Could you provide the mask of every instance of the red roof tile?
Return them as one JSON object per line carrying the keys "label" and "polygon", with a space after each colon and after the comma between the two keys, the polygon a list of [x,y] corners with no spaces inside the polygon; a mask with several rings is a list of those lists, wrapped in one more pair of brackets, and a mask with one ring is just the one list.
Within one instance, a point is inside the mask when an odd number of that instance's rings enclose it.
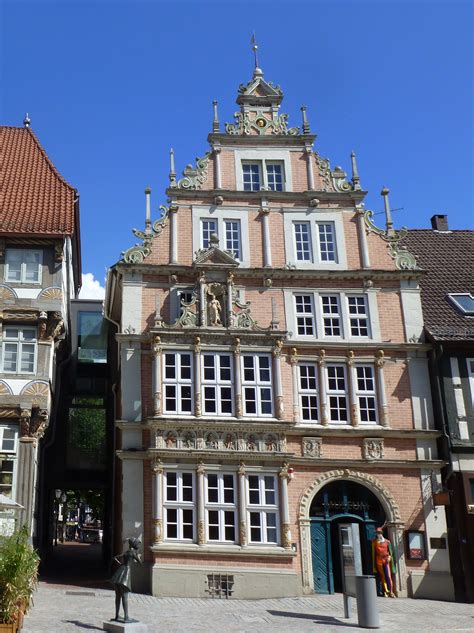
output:
{"label": "red roof tile", "polygon": [[77,196],[75,189],[65,181],[56,169],[30,128],[21,128],[0,126],[0,153],[2,165],[1,170],[0,197],[0,235],[32,233],[53,236],[70,235],[76,231],[74,201]]}

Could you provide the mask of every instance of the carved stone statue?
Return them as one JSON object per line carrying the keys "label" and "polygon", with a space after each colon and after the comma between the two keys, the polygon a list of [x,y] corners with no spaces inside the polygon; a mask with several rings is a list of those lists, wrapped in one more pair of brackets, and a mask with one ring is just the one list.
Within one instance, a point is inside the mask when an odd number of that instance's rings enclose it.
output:
{"label": "carved stone statue", "polygon": [[209,322],[211,326],[223,325],[222,324],[220,316],[221,310],[221,305],[217,298],[215,294],[210,294],[210,298],[208,303],[209,315]]}
{"label": "carved stone statue", "polygon": [[[141,542],[135,538],[128,538],[129,549],[119,556],[123,561],[110,580],[110,583],[114,586],[115,592],[115,617],[112,621],[133,622],[129,617],[128,608],[128,595],[131,590],[131,566],[132,562],[142,563],[138,550]],[[121,603],[123,604],[124,616],[123,621],[119,617],[119,612]]]}

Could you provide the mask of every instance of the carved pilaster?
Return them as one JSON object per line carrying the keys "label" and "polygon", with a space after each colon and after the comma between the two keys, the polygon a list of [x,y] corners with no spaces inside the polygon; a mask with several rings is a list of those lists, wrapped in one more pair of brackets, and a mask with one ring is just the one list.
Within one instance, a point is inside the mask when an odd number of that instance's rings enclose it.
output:
{"label": "carved pilaster", "polygon": [[281,545],[287,549],[291,548],[291,536],[289,516],[288,482],[290,478],[289,471],[289,463],[285,461],[279,473],[281,494]]}
{"label": "carved pilaster", "polygon": [[29,437],[30,435],[31,413],[31,409],[21,409],[20,414],[20,437]]}
{"label": "carved pilaster", "polygon": [[154,538],[154,544],[157,545],[163,542],[163,501],[162,497],[163,477],[164,468],[161,460],[158,459],[151,462],[151,469],[153,473],[153,516]]}
{"label": "carved pilaster", "polygon": [[276,409],[276,416],[279,420],[284,418],[283,392],[282,388],[281,367],[281,357],[283,345],[283,340],[276,340],[273,350],[274,366],[275,395]]}
{"label": "carved pilaster", "polygon": [[238,474],[239,507],[239,513],[240,517],[239,524],[239,538],[241,547],[246,547],[248,543],[247,536],[247,519],[246,500],[246,471],[244,462],[240,461],[239,467],[237,472]]}
{"label": "carved pilaster", "polygon": [[162,385],[161,374],[162,352],[163,350],[160,337],[156,335],[153,339],[152,354],[153,352],[153,401],[154,415],[162,415]]}
{"label": "carved pilaster", "polygon": [[205,534],[205,511],[204,488],[204,479],[205,469],[202,460],[200,460],[197,465],[196,471],[197,481],[197,513],[198,517],[197,527],[198,531],[197,538],[198,545],[204,545],[206,541]]}
{"label": "carved pilaster", "polygon": [[37,409],[31,420],[29,432],[31,437],[40,440],[44,435],[48,427],[49,423],[49,413],[47,409]]}
{"label": "carved pilaster", "polygon": [[201,386],[201,340],[198,335],[194,340],[194,372],[195,394],[195,417],[201,417],[202,413]]}
{"label": "carved pilaster", "polygon": [[375,363],[377,375],[377,379],[379,399],[379,408],[380,422],[383,427],[389,427],[389,422],[388,405],[386,395],[384,375],[384,367],[385,359],[383,350],[378,350],[376,356]]}
{"label": "carved pilaster", "polygon": [[327,399],[326,378],[326,354],[324,349],[321,349],[319,353],[318,363],[319,377],[319,392],[320,400],[321,420],[321,424],[326,427],[329,423],[329,415]]}
{"label": "carved pilaster", "polygon": [[240,339],[236,338],[234,342],[233,350],[234,354],[234,372],[235,394],[235,412],[236,418],[241,418],[243,415],[242,388],[241,369],[241,350]]}
{"label": "carved pilaster", "polygon": [[289,357],[289,361],[291,366],[292,378],[293,404],[293,422],[298,422],[300,418],[299,397],[298,370],[298,353],[296,348],[291,348]]}
{"label": "carved pilaster", "polygon": [[349,387],[350,413],[352,426],[357,427],[359,424],[359,410],[356,392],[356,387],[357,381],[355,365],[355,356],[352,350],[347,353],[347,367]]}
{"label": "carved pilaster", "polygon": [[38,324],[38,339],[41,340],[45,340],[46,336],[48,315],[46,311],[42,311],[39,313]]}

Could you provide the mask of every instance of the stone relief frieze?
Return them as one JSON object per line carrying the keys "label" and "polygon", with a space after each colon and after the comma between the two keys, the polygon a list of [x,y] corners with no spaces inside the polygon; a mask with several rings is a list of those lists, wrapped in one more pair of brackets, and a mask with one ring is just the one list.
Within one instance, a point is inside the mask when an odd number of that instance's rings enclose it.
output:
{"label": "stone relief frieze", "polygon": [[304,457],[322,458],[322,437],[302,437],[302,451]]}
{"label": "stone relief frieze", "polygon": [[156,429],[155,434],[155,444],[154,448],[159,449],[202,450],[240,452],[265,453],[279,453],[286,452],[287,447],[285,434],[271,433],[201,429],[197,430],[185,429]]}
{"label": "stone relief frieze", "polygon": [[383,438],[364,438],[363,442],[362,451],[362,458],[369,460],[376,460],[384,458],[384,442]]}

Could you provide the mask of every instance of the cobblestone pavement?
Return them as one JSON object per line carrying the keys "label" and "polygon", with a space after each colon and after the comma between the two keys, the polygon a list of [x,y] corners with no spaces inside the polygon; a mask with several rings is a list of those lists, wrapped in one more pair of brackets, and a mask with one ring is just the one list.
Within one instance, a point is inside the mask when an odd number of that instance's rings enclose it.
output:
{"label": "cobblestone pavement", "polygon": [[[155,598],[147,595],[131,594],[130,599],[130,613],[148,625],[150,633],[239,632],[278,632],[305,633],[310,631],[345,632],[367,630],[358,628],[355,603],[353,609],[353,616],[349,621],[343,618],[342,595],[259,600],[249,601],[205,599]],[[111,590],[55,585],[40,583],[33,608],[25,619],[23,633],[84,633],[102,630],[102,622],[112,616],[114,607],[114,594]],[[381,629],[402,633],[414,631],[474,631],[474,605],[435,601],[402,599],[394,600],[379,598]]]}

